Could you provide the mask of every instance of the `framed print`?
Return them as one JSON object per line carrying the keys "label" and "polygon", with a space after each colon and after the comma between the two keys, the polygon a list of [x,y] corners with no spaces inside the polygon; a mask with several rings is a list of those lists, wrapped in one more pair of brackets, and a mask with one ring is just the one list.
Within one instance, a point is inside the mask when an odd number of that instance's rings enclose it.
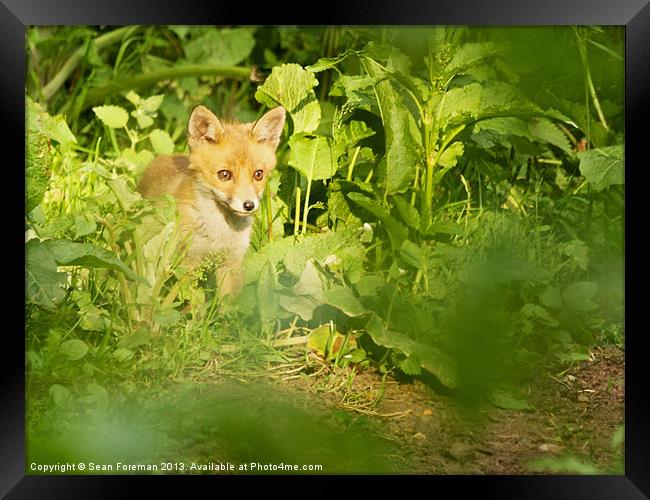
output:
{"label": "framed print", "polygon": [[[607,2],[460,2],[314,5],[316,17],[269,9],[144,2],[82,3],[72,2],[4,1],[2,8],[6,150],[19,156],[6,162],[8,257],[24,258],[24,300],[8,292],[7,315],[23,307],[24,337],[7,327],[2,493],[9,497],[126,495],[135,481],[186,489],[188,475],[210,488],[218,481],[323,480],[346,487],[351,479],[368,475],[375,486],[407,480],[491,493],[498,498],[647,498],[648,402],[638,321],[645,264],[634,261],[643,239],[643,167],[633,167],[630,184],[625,165],[644,165],[641,136],[647,108],[649,7],[641,0],[614,5]],[[18,227],[17,205],[25,203],[24,226]]]}

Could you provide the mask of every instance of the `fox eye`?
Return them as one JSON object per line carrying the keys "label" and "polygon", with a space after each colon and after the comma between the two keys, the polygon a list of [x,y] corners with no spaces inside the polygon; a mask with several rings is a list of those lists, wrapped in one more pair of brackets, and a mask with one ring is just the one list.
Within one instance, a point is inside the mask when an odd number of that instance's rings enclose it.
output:
{"label": "fox eye", "polygon": [[226,170],[221,170],[217,172],[217,173],[219,180],[223,181],[227,181],[231,179],[232,177],[232,175],[230,171]]}
{"label": "fox eye", "polygon": [[259,169],[254,172],[254,179],[258,181],[260,181],[263,179],[264,175],[264,171],[260,169]]}

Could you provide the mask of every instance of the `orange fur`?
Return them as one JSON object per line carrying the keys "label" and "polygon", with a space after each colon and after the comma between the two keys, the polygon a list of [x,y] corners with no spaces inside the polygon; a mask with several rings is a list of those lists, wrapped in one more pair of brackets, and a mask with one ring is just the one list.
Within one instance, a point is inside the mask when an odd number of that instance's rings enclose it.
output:
{"label": "orange fur", "polygon": [[237,293],[242,287],[241,265],[249,244],[252,227],[252,215],[258,210],[268,175],[277,163],[275,153],[285,120],[285,110],[281,107],[274,108],[256,122],[243,124],[223,123],[203,105],[193,110],[188,127],[189,155],[158,156],[146,169],[137,188],[145,198],[154,199],[166,194],[174,195],[180,215],[180,230],[188,239],[187,263],[193,267],[210,258],[219,258],[217,276],[221,294]]}

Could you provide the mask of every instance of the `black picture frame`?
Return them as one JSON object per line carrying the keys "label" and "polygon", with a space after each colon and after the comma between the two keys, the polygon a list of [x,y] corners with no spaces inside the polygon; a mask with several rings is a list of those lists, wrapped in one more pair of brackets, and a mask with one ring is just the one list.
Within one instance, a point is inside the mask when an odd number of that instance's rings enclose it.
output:
{"label": "black picture frame", "polygon": [[[446,0],[329,2],[326,9],[317,4],[290,7],[286,4],[268,4],[254,7],[244,2],[224,4],[220,2],[142,0],[137,2],[84,0],[2,0],[0,7],[1,92],[5,162],[4,169],[5,188],[11,196],[2,196],[3,216],[7,238],[1,244],[5,273],[3,284],[6,291],[3,327],[2,386],[0,492],[5,498],[126,498],[135,493],[134,484],[144,482],[145,488],[162,487],[168,492],[183,491],[200,483],[219,495],[224,481],[247,481],[239,486],[248,486],[252,478],[117,476],[24,476],[25,436],[24,430],[25,392],[24,338],[19,331],[21,320],[18,311],[24,307],[17,283],[24,283],[14,259],[24,259],[24,226],[19,228],[24,189],[24,151],[19,144],[24,144],[25,28],[30,25],[220,24],[405,25],[453,24],[485,25],[624,25],[626,32],[626,134],[625,157],[634,182],[626,182],[625,192],[626,202],[626,348],[625,408],[626,438],[625,476],[418,476],[410,479],[422,482],[421,486],[436,494],[441,486],[452,489],[454,496],[476,493],[482,497],[529,499],[638,499],[650,497],[650,462],[647,457],[650,446],[650,393],[647,383],[640,316],[644,294],[640,291],[648,274],[644,254],[643,179],[648,167],[644,147],[644,123],[647,119],[650,90],[650,6],[647,0]],[[315,481],[322,481],[333,494],[352,493],[350,476],[288,478],[312,489]],[[389,483],[405,481],[408,477],[372,476],[372,486],[382,488]]]}

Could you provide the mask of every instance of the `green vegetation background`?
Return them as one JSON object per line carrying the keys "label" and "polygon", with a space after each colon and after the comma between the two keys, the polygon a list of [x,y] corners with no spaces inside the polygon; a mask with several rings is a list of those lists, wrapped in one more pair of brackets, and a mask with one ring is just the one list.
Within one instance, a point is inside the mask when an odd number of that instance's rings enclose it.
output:
{"label": "green vegetation background", "polygon": [[[359,435],[265,390],[207,383],[215,374],[243,376],[314,353],[337,370],[377,369],[379,373],[433,378],[470,404],[492,398],[515,407],[517,383],[551,367],[559,372],[583,359],[593,345],[623,344],[623,231],[624,223],[623,30],[619,27],[446,28],[442,27],[132,27],[33,27],[27,30],[26,147],[26,329],[28,460],[152,460],[182,457],[319,461],[340,472],[388,470],[386,443],[364,443]],[[219,300],[208,274],[188,273],[179,258],[174,201],[156,207],[134,191],[139,175],[155,155],[186,151],[186,127],[191,108],[202,103],[227,120],[251,121],[278,104],[288,109],[288,121],[245,265],[246,289],[236,300]]]}

